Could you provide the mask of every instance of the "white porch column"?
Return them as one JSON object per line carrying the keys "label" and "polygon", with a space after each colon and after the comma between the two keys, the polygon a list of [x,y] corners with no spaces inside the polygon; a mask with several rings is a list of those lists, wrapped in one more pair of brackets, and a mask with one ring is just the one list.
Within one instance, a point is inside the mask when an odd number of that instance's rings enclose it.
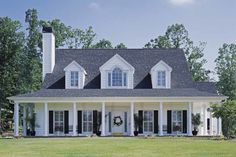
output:
{"label": "white porch column", "polygon": [[73,102],[73,136],[76,136],[76,115],[77,111],[76,102]]}
{"label": "white porch column", "polygon": [[19,136],[19,105],[16,101],[14,104],[14,136],[17,136],[15,137]]}
{"label": "white porch column", "polygon": [[102,105],[102,127],[101,136],[105,136],[105,102],[103,102]]}
{"label": "white porch column", "polygon": [[220,118],[218,118],[219,124],[218,123],[219,134],[217,135],[222,135],[222,119]]}
{"label": "white porch column", "polygon": [[192,136],[192,104],[193,103],[189,102],[188,107],[188,136]]}
{"label": "white porch column", "polygon": [[207,107],[208,106],[204,105],[204,112],[203,110],[204,118],[203,125],[204,131],[204,135],[205,137],[208,133],[207,132]]}
{"label": "white porch column", "polygon": [[27,135],[27,131],[26,120],[26,107],[28,106],[24,105],[23,106],[23,136],[26,136]]}
{"label": "white porch column", "polygon": [[134,136],[134,104],[132,101],[130,104],[130,119],[131,117],[130,122],[130,136]]}
{"label": "white porch column", "polygon": [[210,134],[212,137],[213,133],[213,116],[211,110],[209,114],[210,114]]}
{"label": "white porch column", "polygon": [[160,102],[159,111],[159,123],[158,121],[159,125],[159,136],[163,136],[163,104],[164,103]]}
{"label": "white porch column", "polygon": [[46,101],[44,104],[44,129],[45,127],[44,132],[44,136],[48,136],[48,134],[49,130],[48,129],[49,127],[48,118],[49,120],[48,115],[49,113],[48,108],[48,104]]}
{"label": "white porch column", "polygon": [[[204,122],[204,106],[201,106],[201,111],[200,115],[201,117],[200,118],[201,122]],[[204,123],[199,125],[201,126],[200,129],[200,133],[203,137],[204,133]]]}

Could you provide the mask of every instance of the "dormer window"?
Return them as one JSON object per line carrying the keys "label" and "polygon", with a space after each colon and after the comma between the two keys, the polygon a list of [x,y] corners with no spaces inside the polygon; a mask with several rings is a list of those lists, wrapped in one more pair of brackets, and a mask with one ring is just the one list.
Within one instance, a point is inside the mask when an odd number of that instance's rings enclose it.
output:
{"label": "dormer window", "polygon": [[72,61],[71,63],[64,68],[65,74],[65,88],[68,89],[83,89],[85,81],[85,78],[87,74],[84,68],[77,63],[76,61]]}
{"label": "dormer window", "polygon": [[79,72],[77,71],[71,71],[71,87],[78,87],[79,81]]}
{"label": "dormer window", "polygon": [[101,89],[111,88],[116,89],[133,89],[133,84],[135,68],[123,58],[120,55],[116,54],[101,66],[99,69],[101,73]]}
{"label": "dormer window", "polygon": [[108,86],[111,87],[126,87],[127,85],[127,73],[122,71],[121,69],[116,67],[117,68],[114,68],[112,72],[108,72]]}
{"label": "dormer window", "polygon": [[157,71],[157,86],[161,88],[161,87],[165,88],[166,86],[166,71]]}
{"label": "dormer window", "polygon": [[171,76],[172,68],[167,64],[163,61],[162,60],[160,61],[154,66],[152,68],[150,72],[151,76],[152,86],[154,88],[161,88],[159,89],[166,88],[171,88]]}

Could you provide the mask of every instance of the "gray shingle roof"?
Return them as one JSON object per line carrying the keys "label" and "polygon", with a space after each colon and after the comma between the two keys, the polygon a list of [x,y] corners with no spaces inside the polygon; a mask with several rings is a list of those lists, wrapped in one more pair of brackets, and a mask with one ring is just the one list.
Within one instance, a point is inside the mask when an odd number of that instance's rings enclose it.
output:
{"label": "gray shingle roof", "polygon": [[[183,50],[177,49],[56,49],[56,63],[52,74],[46,74],[43,84],[42,89],[33,93],[32,93],[17,96],[19,97],[215,97],[219,96],[216,90],[214,83],[204,82],[193,82],[189,70]],[[118,54],[122,57],[135,68],[134,79],[134,89],[100,89],[100,74],[99,67],[115,55]],[[87,72],[84,89],[65,89],[65,73],[63,69],[74,60],[82,66]],[[153,66],[157,64],[161,59],[173,69],[171,75],[171,89],[152,89],[150,71]]]}
{"label": "gray shingle roof", "polygon": [[134,88],[137,89],[147,88],[151,88],[151,78],[149,73],[152,67],[162,60],[166,63],[172,68],[171,81],[171,88],[189,88],[193,87],[192,79],[187,64],[183,50],[177,49],[57,49],[56,52],[56,62],[55,67],[52,74],[46,74],[45,80],[43,84],[43,88],[60,89],[65,88],[64,84],[65,78],[64,79],[65,73],[63,69],[74,60],[82,66],[86,70],[87,74],[84,89],[100,89],[100,74],[99,67],[102,65],[116,54],[118,54],[122,57],[135,68],[134,79]]}

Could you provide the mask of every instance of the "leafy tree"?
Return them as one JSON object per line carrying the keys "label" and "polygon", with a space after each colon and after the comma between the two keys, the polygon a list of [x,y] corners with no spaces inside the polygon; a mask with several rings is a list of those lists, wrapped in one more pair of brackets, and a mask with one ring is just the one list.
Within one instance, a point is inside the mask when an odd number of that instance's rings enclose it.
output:
{"label": "leafy tree", "polygon": [[189,37],[188,32],[184,26],[185,25],[179,24],[175,24],[168,27],[166,31],[164,36],[159,36],[155,39],[151,39],[145,46],[145,48],[178,48],[183,49],[184,52],[188,62],[190,70],[191,71],[193,80],[198,81],[205,81],[209,79],[208,73],[209,75],[210,71],[209,70],[205,70],[202,66],[206,63],[206,59],[202,59],[204,55],[203,53],[206,43],[202,42],[200,42],[198,46],[194,45],[190,38]]}
{"label": "leafy tree", "polygon": [[126,44],[121,43],[119,44],[116,46],[115,45],[115,49],[126,49],[128,48],[124,45]]}
{"label": "leafy tree", "polygon": [[[25,21],[27,25],[26,32],[27,30],[26,44],[24,52],[21,60],[23,61],[21,67],[22,70],[21,75],[22,73],[21,80],[21,93],[38,90],[41,85],[41,79],[42,75],[41,70],[42,72],[41,60],[41,56],[42,56],[40,47],[41,45],[41,38],[42,40],[41,33],[40,24],[38,19],[37,10],[35,9],[28,9],[26,12]],[[35,70],[36,71],[38,72],[36,74]]]}
{"label": "leafy tree", "polygon": [[113,48],[111,42],[109,40],[103,39],[101,40],[94,45],[93,48],[100,49],[112,49]]}
{"label": "leafy tree", "polygon": [[217,83],[218,88],[220,92],[226,96],[228,96],[230,100],[236,99],[236,44],[223,44],[223,46],[219,49],[218,56],[215,61],[216,63],[216,71],[218,75],[219,80]]}
{"label": "leafy tree", "polygon": [[42,20],[41,19],[40,24],[41,29],[44,26],[51,26],[53,28],[55,36],[55,44],[56,48],[65,46],[68,43],[66,42],[73,34],[71,26],[68,26],[66,25],[58,19],[54,19],[51,21],[46,21]]}
{"label": "leafy tree", "polygon": [[[2,119],[2,117],[8,118],[6,117],[12,116],[12,114],[8,115],[5,115],[10,113],[12,112],[7,112],[13,107],[11,106],[6,98],[13,95],[17,94],[19,76],[20,72],[20,56],[23,50],[24,36],[24,32],[20,31],[21,27],[21,25],[19,21],[14,21],[7,17],[0,17],[0,88],[0,134],[2,131],[2,126],[6,126],[7,122],[8,123],[7,119]],[[3,114],[2,116],[2,112],[6,114]]]}
{"label": "leafy tree", "polygon": [[229,101],[231,100],[227,101],[222,104],[214,104],[210,107],[212,108],[213,116],[217,118],[222,118],[222,129],[224,136],[226,136],[228,138],[232,137],[236,135],[236,101]]}
{"label": "leafy tree", "polygon": [[92,44],[96,35],[93,30],[91,26],[87,29],[83,30],[77,28],[72,30],[70,37],[67,41],[67,44],[69,48],[84,48],[82,49],[88,48],[92,48]]}

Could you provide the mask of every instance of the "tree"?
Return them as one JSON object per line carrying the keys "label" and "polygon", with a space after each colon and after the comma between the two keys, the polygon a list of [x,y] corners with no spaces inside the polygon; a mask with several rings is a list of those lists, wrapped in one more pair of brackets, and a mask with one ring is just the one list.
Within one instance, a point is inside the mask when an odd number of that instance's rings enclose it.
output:
{"label": "tree", "polygon": [[81,48],[85,49],[88,48],[92,48],[92,46],[94,39],[96,35],[93,30],[91,26],[87,29],[83,30],[77,28],[72,30],[70,37],[67,41],[67,44],[69,48]]}
{"label": "tree", "polygon": [[211,106],[213,114],[214,117],[218,118],[222,118],[222,127],[223,135],[229,138],[236,135],[236,101],[232,101],[230,100],[228,101],[227,101],[222,104],[214,104]]}
{"label": "tree", "polygon": [[112,49],[113,48],[111,42],[109,40],[103,39],[101,40],[94,45],[93,48],[100,49]]}
{"label": "tree", "polygon": [[218,75],[219,81],[217,82],[217,86],[221,94],[222,93],[224,95],[229,97],[229,101],[230,100],[236,99],[236,44],[223,44],[223,46],[219,49],[218,56],[215,61],[216,63],[216,72]]}
{"label": "tree", "polygon": [[121,43],[119,44],[116,46],[115,45],[115,49],[126,49],[128,48],[124,45],[126,44]]}
{"label": "tree", "polygon": [[151,39],[145,46],[145,48],[178,48],[183,49],[184,52],[187,59],[192,77],[194,81],[205,81],[209,79],[209,75],[210,71],[203,68],[203,66],[206,62],[206,60],[202,58],[204,56],[203,52],[206,44],[205,42],[200,42],[197,46],[193,44],[193,42],[189,37],[188,32],[184,26],[185,25],[179,24],[175,24],[168,27],[166,31],[164,36],[159,36],[155,39]]}
{"label": "tree", "polygon": [[42,43],[41,42],[42,37],[41,36],[41,29],[40,24],[38,19],[37,10],[35,9],[28,9],[26,12],[25,21],[27,24],[26,32],[27,30],[26,44],[24,52],[21,59],[23,61],[21,67],[22,71],[21,72],[22,76],[21,77],[21,93],[23,93],[37,90],[40,88],[41,84],[42,71],[41,60],[42,53],[41,48]]}
{"label": "tree", "polygon": [[73,36],[73,34],[71,26],[68,26],[66,25],[58,19],[54,19],[51,21],[46,21],[42,20],[41,19],[40,24],[41,29],[44,26],[51,26],[53,29],[55,37],[55,46],[56,48],[66,46],[67,42],[68,39],[69,41],[69,38]]}
{"label": "tree", "polygon": [[[9,96],[17,94],[19,75],[20,77],[20,61],[19,59],[21,54],[23,50],[24,36],[24,32],[20,31],[21,27],[21,25],[19,21],[14,21],[7,17],[2,17],[4,18],[0,18],[0,88],[0,132],[1,134],[3,128],[1,127],[8,123],[6,119],[2,119],[2,117],[7,117],[7,116],[6,114],[2,115],[2,111],[7,114],[11,112],[7,112],[12,109],[12,106],[11,106],[6,98]],[[12,115],[13,114],[9,115],[8,116],[12,116]]]}

